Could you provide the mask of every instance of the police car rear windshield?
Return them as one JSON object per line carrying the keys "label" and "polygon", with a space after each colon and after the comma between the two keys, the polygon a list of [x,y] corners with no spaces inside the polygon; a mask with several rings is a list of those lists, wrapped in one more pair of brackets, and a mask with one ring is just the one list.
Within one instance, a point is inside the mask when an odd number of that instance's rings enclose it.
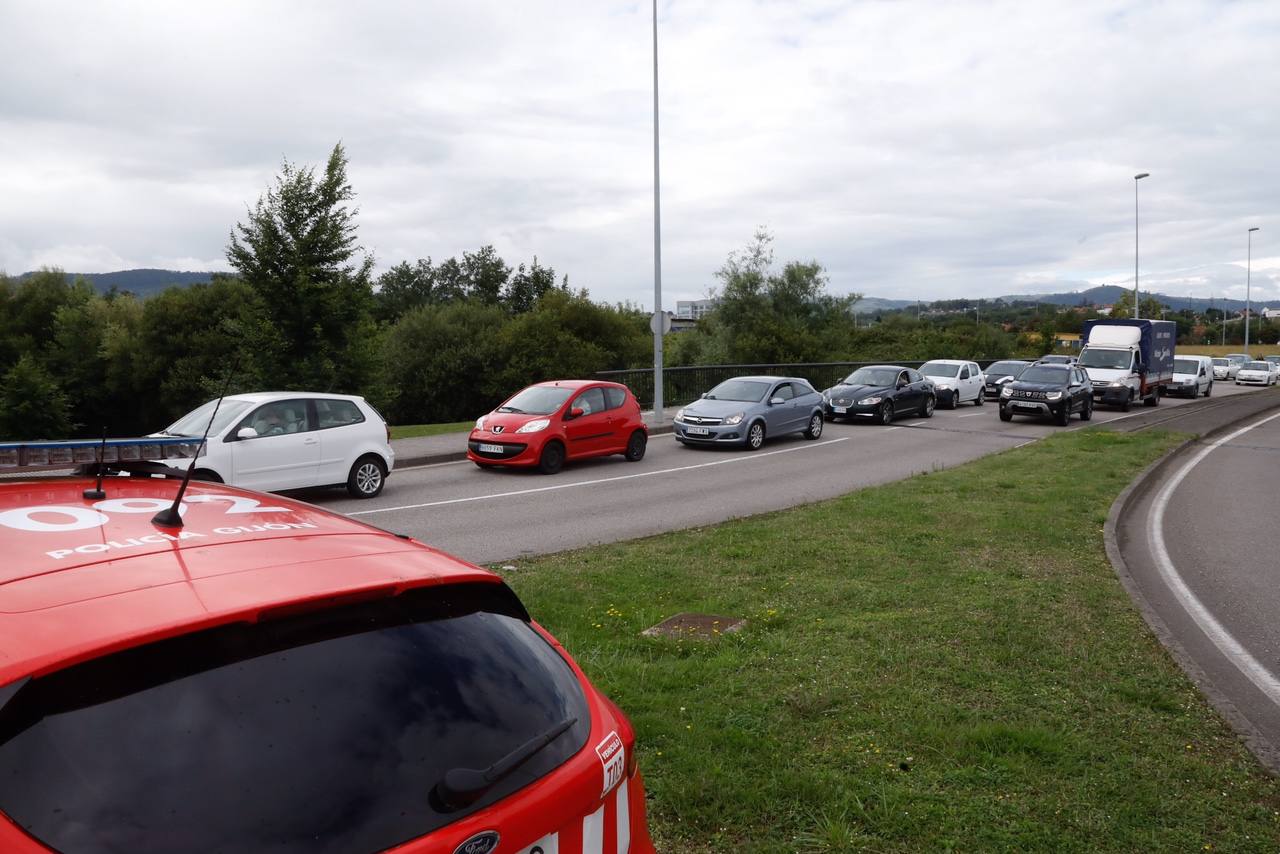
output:
{"label": "police car rear windshield", "polygon": [[[25,683],[0,706],[0,809],[40,842],[61,852],[212,851],[333,852],[381,851],[460,819],[548,774],[585,746],[591,716],[575,673],[531,625],[515,596],[501,584],[469,584],[407,593],[394,598],[282,619],[217,628],[102,657]],[[471,805],[451,810],[432,794],[448,769],[482,769],[572,718],[574,723]]]}

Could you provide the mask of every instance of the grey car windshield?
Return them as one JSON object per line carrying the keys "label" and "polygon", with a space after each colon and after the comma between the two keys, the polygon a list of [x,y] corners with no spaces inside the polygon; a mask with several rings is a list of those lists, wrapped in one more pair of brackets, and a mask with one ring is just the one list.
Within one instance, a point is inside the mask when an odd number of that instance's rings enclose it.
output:
{"label": "grey car windshield", "polygon": [[1063,367],[1033,366],[1026,369],[1019,377],[1019,381],[1025,382],[1059,384],[1067,378],[1067,369]]}
{"label": "grey car windshield", "polygon": [[861,368],[851,374],[844,380],[844,385],[894,386],[901,370],[894,368]]}
{"label": "grey car windshield", "polygon": [[928,362],[921,366],[920,371],[923,375],[950,378],[955,378],[959,373],[960,367],[959,365],[936,362]]}
{"label": "grey car windshield", "polygon": [[1103,369],[1115,369],[1124,370],[1129,368],[1131,364],[1131,355],[1129,351],[1123,350],[1086,349],[1080,358],[1079,363],[1081,367]]}
{"label": "grey car windshield", "polygon": [[[250,404],[242,401],[221,401],[221,407],[217,399],[206,403],[184,416],[166,428],[163,432],[174,436],[203,436],[208,427],[210,435],[216,435],[241,415]],[[210,427],[210,419],[217,407],[217,414]]]}
{"label": "grey car windshield", "polygon": [[710,399],[747,402],[760,402],[770,387],[770,383],[756,381],[734,380],[728,380],[714,387],[706,396]]}
{"label": "grey car windshield", "polygon": [[540,387],[536,386],[524,389],[497,409],[498,412],[547,415],[557,411],[568,399],[575,389],[559,387]]}
{"label": "grey car windshield", "polygon": [[1193,374],[1198,373],[1199,365],[1197,361],[1189,359],[1174,359],[1174,373]]}

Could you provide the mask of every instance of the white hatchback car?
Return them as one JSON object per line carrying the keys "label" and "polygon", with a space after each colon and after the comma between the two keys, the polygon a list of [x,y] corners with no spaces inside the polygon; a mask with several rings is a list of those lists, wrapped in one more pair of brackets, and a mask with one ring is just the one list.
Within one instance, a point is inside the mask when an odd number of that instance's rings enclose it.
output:
{"label": "white hatchback car", "polygon": [[1250,361],[1242,365],[1235,379],[1236,385],[1249,384],[1255,384],[1269,386],[1277,383],[1277,366],[1271,362],[1263,361]]}
{"label": "white hatchback car", "polygon": [[[389,428],[378,412],[361,397],[309,392],[267,392],[233,395],[201,405],[156,435],[201,437],[209,427],[208,440],[196,466],[195,477],[265,491],[273,491],[318,486],[345,485],[354,498],[370,498],[378,495],[395,463]],[[217,415],[209,426],[216,406]]]}
{"label": "white hatchback car", "polygon": [[938,405],[955,409],[963,402],[972,402],[980,407],[985,401],[985,376],[977,364],[969,361],[939,359],[925,362],[918,371],[934,383]]}

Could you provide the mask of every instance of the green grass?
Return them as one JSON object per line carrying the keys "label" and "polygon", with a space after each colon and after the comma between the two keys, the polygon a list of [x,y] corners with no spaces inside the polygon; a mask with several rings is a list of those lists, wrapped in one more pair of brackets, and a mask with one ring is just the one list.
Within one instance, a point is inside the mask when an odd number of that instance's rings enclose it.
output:
{"label": "green grass", "polygon": [[[1178,851],[1280,849],[1280,783],[1265,774],[1154,639],[1121,588],[1103,552],[1102,528],[1113,499],[1138,472],[1181,438],[1170,434],[1123,435],[1091,430],[1062,435],[946,472],[932,473],[814,505],[715,526],[531,560],[504,574],[534,615],[563,642],[594,681],[626,710],[639,731],[639,757],[649,790],[650,823],[660,852]],[[644,638],[641,630],[684,610],[750,618],[744,632],[707,641]]]}
{"label": "green grass", "polygon": [[474,425],[474,421],[465,421],[449,423],[394,426],[390,427],[392,440],[439,435],[449,433],[468,432]]}

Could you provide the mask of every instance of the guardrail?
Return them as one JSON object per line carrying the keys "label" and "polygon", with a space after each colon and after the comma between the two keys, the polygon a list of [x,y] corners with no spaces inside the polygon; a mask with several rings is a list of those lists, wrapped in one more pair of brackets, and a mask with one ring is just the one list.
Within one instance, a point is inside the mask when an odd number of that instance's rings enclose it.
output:
{"label": "guardrail", "polygon": [[[889,364],[917,368],[928,360],[893,361],[881,360],[856,362],[780,363],[669,367],[663,368],[664,405],[679,405],[691,402],[720,382],[735,376],[752,375],[772,375],[800,377],[806,379],[819,391],[835,384],[857,368],[868,366]],[[633,391],[642,407],[647,408],[653,405],[654,369],[648,368],[596,372],[598,378],[626,385]],[[972,359],[984,368],[998,359]]]}

